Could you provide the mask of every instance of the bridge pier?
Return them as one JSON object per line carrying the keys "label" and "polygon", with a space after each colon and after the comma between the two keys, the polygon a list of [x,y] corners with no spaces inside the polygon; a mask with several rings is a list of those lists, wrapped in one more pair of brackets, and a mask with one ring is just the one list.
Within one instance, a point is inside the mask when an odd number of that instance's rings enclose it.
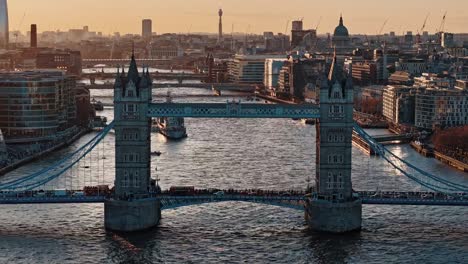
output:
{"label": "bridge pier", "polygon": [[160,202],[155,200],[136,200],[132,201],[112,200],[105,201],[104,210],[105,228],[111,230],[125,232],[131,232],[145,230],[157,226],[161,217]]}
{"label": "bridge pier", "polygon": [[361,230],[362,222],[362,204],[361,200],[351,201],[353,202],[335,203],[327,201],[317,200],[308,201],[305,207],[305,217],[310,229],[321,232],[338,233],[342,233]]}

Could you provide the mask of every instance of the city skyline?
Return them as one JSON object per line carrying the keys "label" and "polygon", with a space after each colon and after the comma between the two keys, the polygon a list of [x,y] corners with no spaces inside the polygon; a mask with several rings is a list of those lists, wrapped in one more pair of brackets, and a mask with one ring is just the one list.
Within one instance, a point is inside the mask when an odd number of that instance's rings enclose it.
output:
{"label": "city skyline", "polygon": [[[153,20],[153,31],[157,33],[180,33],[195,32],[218,33],[218,9],[223,8],[224,14],[223,18],[224,32],[231,32],[233,24],[235,32],[260,33],[267,31],[284,33],[286,28],[286,22],[290,21],[286,31],[289,35],[291,20],[304,19],[304,28],[314,28],[318,25],[318,34],[331,33],[337,24],[341,12],[343,15],[345,24],[349,29],[351,34],[376,34],[380,29],[387,18],[388,22],[382,32],[394,31],[398,34],[411,30],[415,35],[422,26],[425,17],[429,14],[426,30],[433,34],[440,25],[443,15],[447,12],[445,31],[457,33],[464,33],[468,19],[468,15],[457,14],[457,10],[468,8],[468,3],[462,3],[456,0],[445,0],[443,7],[434,0],[405,2],[401,0],[397,0],[390,3],[385,2],[377,4],[373,1],[367,0],[358,0],[351,3],[334,0],[330,1],[326,4],[319,4],[315,1],[297,0],[288,1],[288,5],[271,5],[267,0],[237,1],[201,0],[197,6],[189,6],[179,0],[166,3],[161,0],[140,0],[136,6],[133,1],[125,0],[103,0],[98,2],[89,0],[72,0],[68,1],[50,0],[37,1],[29,0],[8,1],[10,16],[10,31],[18,30],[25,32],[29,30],[29,25],[37,23],[39,32],[60,30],[65,31],[71,28],[81,28],[86,25],[92,30],[110,34],[114,32],[141,34],[141,20],[147,18]],[[128,11],[129,5],[135,5],[132,13]],[[378,12],[382,10],[386,10],[382,15]],[[301,10],[312,10],[315,12],[307,12]],[[82,12],[78,12],[74,10],[87,10]],[[401,5],[406,8],[401,11]]]}

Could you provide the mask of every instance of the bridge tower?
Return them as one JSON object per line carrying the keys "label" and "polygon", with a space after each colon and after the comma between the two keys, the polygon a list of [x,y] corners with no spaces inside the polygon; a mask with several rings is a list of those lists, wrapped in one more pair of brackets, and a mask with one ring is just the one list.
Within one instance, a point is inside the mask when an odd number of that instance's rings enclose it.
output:
{"label": "bridge tower", "polygon": [[324,78],[320,90],[320,119],[317,126],[316,194],[306,206],[306,219],[312,230],[339,233],[361,229],[362,204],[360,200],[353,196],[351,176],[352,156],[353,108],[353,86],[351,74],[346,74],[338,64],[335,54],[328,78]]}
{"label": "bridge tower", "polygon": [[152,227],[158,224],[160,217],[160,202],[144,200],[149,194],[151,173],[150,156],[151,146],[150,142],[151,132],[151,118],[147,116],[148,106],[152,99],[152,81],[147,68],[140,76],[133,54],[127,76],[123,68],[121,73],[117,72],[114,88],[114,111],[115,133],[115,197],[105,202],[105,226],[109,229],[119,231],[137,231]]}

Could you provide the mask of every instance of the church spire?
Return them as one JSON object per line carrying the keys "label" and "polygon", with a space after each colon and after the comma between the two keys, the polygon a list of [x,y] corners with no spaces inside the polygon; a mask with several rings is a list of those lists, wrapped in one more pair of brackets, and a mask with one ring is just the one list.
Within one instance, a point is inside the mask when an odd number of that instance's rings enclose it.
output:
{"label": "church spire", "polygon": [[344,26],[344,24],[342,14],[340,14],[340,20],[339,24],[340,26]]}

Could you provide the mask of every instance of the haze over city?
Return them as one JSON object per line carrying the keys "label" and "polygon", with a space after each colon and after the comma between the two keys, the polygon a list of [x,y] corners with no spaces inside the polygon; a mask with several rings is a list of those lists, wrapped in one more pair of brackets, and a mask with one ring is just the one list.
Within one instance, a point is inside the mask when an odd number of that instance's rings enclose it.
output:
{"label": "haze over city", "polygon": [[0,264],[153,263],[266,263],[271,264],[322,263],[466,263],[468,256],[468,0],[327,0],[0,0]]}
{"label": "haze over city", "polygon": [[[430,13],[427,24],[427,30],[432,33],[439,27],[443,14],[447,12],[446,30],[458,33],[467,32],[468,14],[459,11],[468,9],[468,1],[452,0],[445,0],[442,7],[439,0],[398,0],[392,1],[356,0],[352,1],[334,0],[327,1],[307,0],[291,0],[280,3],[269,0],[176,0],[170,1],[156,0],[47,0],[9,0],[10,26],[12,30],[28,31],[31,23],[40,23],[39,31],[54,30],[67,30],[71,28],[80,28],[85,24],[96,31],[108,34],[119,31],[123,33],[140,33],[140,22],[142,18],[151,18],[154,22],[154,31],[158,33],[177,32],[216,32],[217,7],[223,8],[225,31],[230,33],[232,24],[234,24],[234,31],[244,33],[250,28],[249,33],[261,33],[265,31],[280,32],[284,33],[286,22],[303,18],[305,28],[315,28],[322,17],[318,30],[319,34],[332,32],[341,12],[352,34],[376,34],[385,19],[389,19],[384,31],[394,31],[401,35],[405,31],[417,31],[421,26],[427,14]],[[21,26],[21,21],[24,14],[26,15]]]}

